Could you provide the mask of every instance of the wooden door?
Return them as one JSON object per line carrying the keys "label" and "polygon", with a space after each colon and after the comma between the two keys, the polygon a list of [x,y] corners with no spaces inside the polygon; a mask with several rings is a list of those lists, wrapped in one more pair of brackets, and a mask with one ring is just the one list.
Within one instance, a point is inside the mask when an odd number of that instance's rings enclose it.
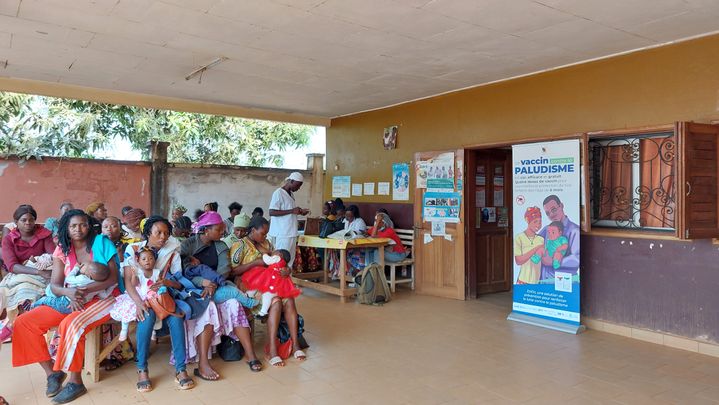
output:
{"label": "wooden door", "polygon": [[512,249],[511,230],[512,222],[511,150],[493,149],[492,150],[468,151],[467,206],[472,209],[467,216],[467,253],[469,281],[468,292],[470,296],[477,296],[481,294],[506,291],[510,291],[512,280]]}
{"label": "wooden door", "polygon": [[[425,244],[425,235],[431,235],[431,222],[423,221],[423,199],[426,189],[415,187],[414,210],[414,223],[415,235],[413,251],[415,262],[416,291],[421,294],[465,300],[465,231],[464,222],[465,202],[463,194],[460,205],[459,223],[447,223],[445,231],[449,238],[434,236],[431,242]],[[462,191],[457,189],[457,173],[464,173],[464,150],[438,152],[421,152],[415,154],[414,162],[429,161],[443,153],[453,152],[455,157],[455,191]],[[457,167],[462,168],[458,172]]]}

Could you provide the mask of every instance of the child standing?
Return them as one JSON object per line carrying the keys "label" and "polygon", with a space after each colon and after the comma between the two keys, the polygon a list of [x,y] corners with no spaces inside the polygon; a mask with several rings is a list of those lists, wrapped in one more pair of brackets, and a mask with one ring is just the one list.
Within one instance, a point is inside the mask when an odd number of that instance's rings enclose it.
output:
{"label": "child standing", "polygon": [[301,290],[297,288],[291,280],[289,276],[282,276],[281,272],[287,268],[287,262],[290,261],[290,254],[287,250],[281,249],[273,252],[272,256],[267,255],[263,255],[263,260],[267,267],[261,266],[254,267],[246,272],[242,275],[242,280],[244,284],[250,291],[247,292],[248,296],[253,296],[258,292],[262,293],[262,306],[257,315],[261,317],[267,316],[273,297],[288,298],[295,298],[301,294]]}
{"label": "child standing", "polygon": [[138,311],[146,311],[147,307],[145,303],[147,299],[157,295],[157,292],[151,289],[153,285],[159,278],[161,270],[155,268],[157,256],[155,252],[148,247],[142,247],[136,253],[136,259],[140,268],[134,268],[133,281],[132,286],[128,286],[127,292],[117,297],[116,301],[110,313],[112,318],[122,323],[121,331],[118,340],[123,341],[127,339],[129,327],[129,323],[136,320],[138,315]]}

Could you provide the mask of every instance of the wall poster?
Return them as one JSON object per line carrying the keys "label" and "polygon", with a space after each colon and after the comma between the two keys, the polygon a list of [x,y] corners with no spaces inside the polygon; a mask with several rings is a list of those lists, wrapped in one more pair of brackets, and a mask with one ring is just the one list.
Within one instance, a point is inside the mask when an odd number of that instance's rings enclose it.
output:
{"label": "wall poster", "polygon": [[427,170],[427,189],[453,191],[454,189],[455,166],[454,157],[454,152],[447,152],[439,155],[430,161],[429,162]]}
{"label": "wall poster", "polygon": [[351,188],[351,176],[333,176],[332,181],[332,198],[350,198],[351,196],[350,192]]}
{"label": "wall poster", "polygon": [[[580,173],[579,140],[567,140],[513,146],[513,226],[512,231],[514,240],[513,311],[509,318],[573,333],[577,333],[583,329],[580,324],[580,228],[578,224],[580,216]],[[541,322],[529,322],[529,317]]]}
{"label": "wall poster", "polygon": [[393,200],[409,200],[409,165],[406,163],[396,163],[392,165],[392,192]]}
{"label": "wall poster", "polygon": [[446,222],[455,223],[459,223],[459,218],[461,199],[461,193],[457,192],[428,192],[424,192],[423,203],[423,215],[424,221]]}

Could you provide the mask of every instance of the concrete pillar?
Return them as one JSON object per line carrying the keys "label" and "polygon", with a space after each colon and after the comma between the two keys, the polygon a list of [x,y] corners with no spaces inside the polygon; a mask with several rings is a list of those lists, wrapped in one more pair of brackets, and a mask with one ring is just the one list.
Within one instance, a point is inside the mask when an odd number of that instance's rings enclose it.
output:
{"label": "concrete pillar", "polygon": [[323,165],[324,154],[312,153],[307,155],[307,170],[312,171],[312,180],[310,186],[310,208],[313,217],[317,217],[321,215],[322,210],[324,186],[324,179],[325,173]]}
{"label": "concrete pillar", "polygon": [[151,214],[156,215],[167,216],[169,212],[168,182],[167,184],[168,175],[167,150],[170,143],[153,140],[148,142],[147,146],[149,147],[152,166],[150,179],[151,181],[150,187],[151,197]]}

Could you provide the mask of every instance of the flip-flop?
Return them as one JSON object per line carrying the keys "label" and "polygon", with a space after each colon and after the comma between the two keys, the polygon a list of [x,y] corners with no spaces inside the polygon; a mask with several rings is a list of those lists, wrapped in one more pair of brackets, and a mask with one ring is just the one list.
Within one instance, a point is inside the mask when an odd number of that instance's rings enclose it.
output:
{"label": "flip-flop", "polygon": [[302,361],[306,360],[306,354],[301,350],[296,350],[293,355],[295,359]]}
{"label": "flip-flop", "polygon": [[206,381],[215,381],[219,380],[219,375],[216,379],[212,379],[205,376],[200,372],[199,368],[195,368],[193,372],[194,375],[199,378]]}
{"label": "flip-flop", "polygon": [[262,369],[262,364],[259,360],[255,359],[247,362],[251,371],[256,372],[260,372]]}
{"label": "flip-flop", "polygon": [[273,356],[269,361],[270,365],[278,367],[281,367],[285,365],[281,357],[277,356]]}

